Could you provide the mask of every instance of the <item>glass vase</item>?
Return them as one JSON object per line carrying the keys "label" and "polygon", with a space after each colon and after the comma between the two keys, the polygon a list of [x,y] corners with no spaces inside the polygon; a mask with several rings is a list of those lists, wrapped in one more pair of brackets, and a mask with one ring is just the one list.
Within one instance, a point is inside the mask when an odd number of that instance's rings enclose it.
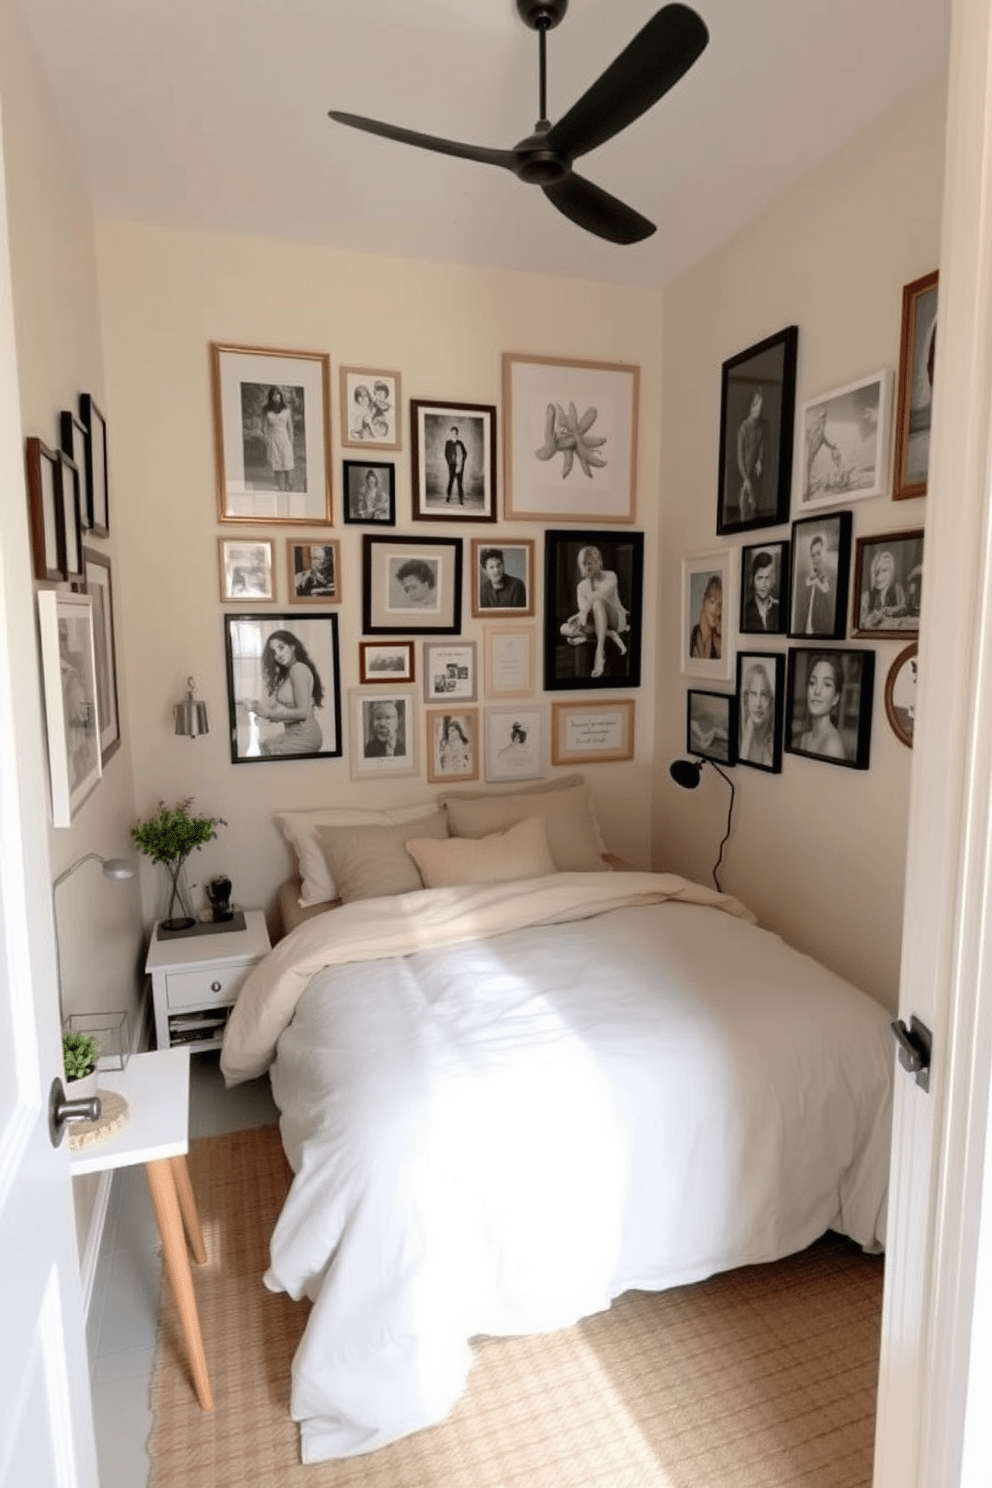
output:
{"label": "glass vase", "polygon": [[184,872],[186,860],[184,856],[164,865],[168,876],[167,908],[162,921],[163,930],[172,931],[191,929],[196,923],[195,917],[190,913],[188,890],[185,883]]}

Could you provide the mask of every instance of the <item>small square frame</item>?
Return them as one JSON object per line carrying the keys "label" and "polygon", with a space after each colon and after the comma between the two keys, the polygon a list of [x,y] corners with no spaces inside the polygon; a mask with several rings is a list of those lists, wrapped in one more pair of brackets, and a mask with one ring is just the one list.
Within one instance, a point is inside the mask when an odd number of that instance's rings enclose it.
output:
{"label": "small square frame", "polygon": [[[790,592],[789,637],[828,640],[844,639],[846,633],[851,549],[852,513],[845,510],[798,519],[792,523],[792,568]],[[821,551],[821,571],[816,578],[814,548],[819,541]],[[823,597],[833,594],[832,606]]]}
{"label": "small square frame", "polygon": [[342,447],[387,450],[398,450],[401,445],[401,377],[399,372],[342,366],[339,370]]}
{"label": "small square frame", "polygon": [[274,543],[268,539],[219,537],[218,544],[219,580],[221,601],[225,603],[262,603],[275,601],[274,572]]}
{"label": "small square frame", "polygon": [[[875,653],[867,648],[789,647],[784,749],[789,753],[857,770],[867,770],[869,765]],[[830,710],[832,729],[825,727],[820,740],[812,739],[813,726],[807,712],[807,695],[810,676],[820,663],[825,663],[832,674],[830,684],[835,701]]]}
{"label": "small square frame", "polygon": [[[924,532],[923,528],[861,537],[856,541],[851,626],[851,637],[902,639],[919,633],[922,598]],[[880,567],[886,556],[891,577],[880,595],[874,582],[876,567]]]}
{"label": "small square frame", "polygon": [[[736,763],[771,773],[780,773],[782,768],[782,725],[784,709],[785,655],[781,652],[774,653],[743,650],[738,652],[736,664],[736,684],[738,739]],[[759,688],[770,694],[767,719],[751,719],[751,696]]]}
{"label": "small square frame", "polygon": [[[350,765],[352,778],[357,779],[388,775],[410,775],[416,772],[416,736],[418,727],[415,708],[415,695],[412,689],[393,689],[389,693],[377,688],[372,691],[351,688],[349,694],[351,722],[350,735]],[[397,710],[399,752],[391,755],[379,752],[373,729],[374,710],[392,703]]]}
{"label": "small square frame", "polygon": [[[289,763],[303,759],[338,758],[343,754],[342,740],[338,632],[338,616],[334,613],[264,613],[225,614],[223,618],[227,672],[230,753],[232,764]],[[280,684],[279,672],[273,671],[268,682],[265,675],[271,655],[270,643],[288,636],[297,645],[297,661],[304,661],[321,682],[321,698],[311,709],[320,737],[290,721],[263,718],[249,705],[256,701],[268,707]]]}
{"label": "small square frame", "polygon": [[379,642],[363,642],[359,642],[359,677],[361,685],[378,685],[383,684],[395,686],[402,683],[412,683],[415,679],[415,643],[411,641]]}
{"label": "small square frame", "polygon": [[286,541],[287,565],[287,597],[290,603],[304,605],[341,603],[342,595],[342,568],[340,554],[340,541],[331,539],[299,540],[293,538]]}
{"label": "small square frame", "polygon": [[457,709],[453,707],[425,710],[427,777],[428,783],[441,784],[451,781],[470,781],[479,779],[479,708]]}
{"label": "small square frame", "polygon": [[396,526],[395,466],[392,462],[345,460],[342,464],[342,511],[345,524],[384,527]]}
{"label": "small square frame", "polygon": [[[458,634],[461,628],[462,572],[462,540],[458,538],[379,537],[366,533],[363,537],[363,632],[368,635],[404,634],[413,631],[424,634]],[[416,592],[404,593],[401,576],[416,578],[419,572],[420,582]],[[426,576],[433,577],[433,591],[427,583]],[[424,603],[416,602],[424,595]]]}
{"label": "small square frame", "polygon": [[[718,498],[716,530],[718,535],[747,531],[788,521],[792,472],[798,328],[790,325],[722,363]],[[755,398],[759,393],[761,400],[755,416]],[[750,422],[757,426],[752,434],[747,426]]]}
{"label": "small square frame", "polygon": [[543,704],[519,708],[486,708],[484,721],[485,737],[485,778],[487,782],[496,783],[527,779],[538,779],[544,776],[544,744],[545,710]]}
{"label": "small square frame", "polygon": [[691,688],[687,690],[686,709],[686,748],[689,753],[722,765],[733,766],[737,761],[738,733],[738,704],[736,695],[708,690]]}
{"label": "small square frame", "polygon": [[[496,476],[497,411],[494,405],[410,400],[412,492],[412,519],[424,521],[493,522],[497,520]],[[457,439],[450,438],[456,428]]]}
{"label": "small square frame", "polygon": [[100,782],[102,771],[92,600],[87,596],[62,590],[42,589],[37,595],[51,794],[52,827],[69,827],[83,804]]}
{"label": "small square frame", "polygon": [[635,699],[626,698],[576,702],[553,701],[551,724],[551,765],[582,765],[626,761],[634,757]]}
{"label": "small square frame", "polygon": [[[471,613],[474,618],[521,617],[535,615],[535,539],[490,540],[473,538],[471,542]],[[502,561],[503,571],[510,581],[505,596],[495,594],[484,563],[496,554]],[[505,597],[504,604],[497,602]]]}
{"label": "small square frame", "polygon": [[[681,671],[683,675],[707,679],[729,681],[732,675],[735,555],[731,548],[724,548],[685,556],[682,561],[681,630]],[[713,594],[719,594],[720,610],[718,615],[711,601]]]}
{"label": "small square frame", "polygon": [[475,701],[478,695],[477,682],[477,648],[475,642],[439,643],[425,642],[423,648],[423,686],[425,702],[442,702],[448,705]]}
{"label": "small square frame", "polygon": [[935,270],[907,284],[903,287],[899,366],[897,378],[892,500],[912,499],[927,494],[930,446],[930,427],[938,310],[939,273]]}

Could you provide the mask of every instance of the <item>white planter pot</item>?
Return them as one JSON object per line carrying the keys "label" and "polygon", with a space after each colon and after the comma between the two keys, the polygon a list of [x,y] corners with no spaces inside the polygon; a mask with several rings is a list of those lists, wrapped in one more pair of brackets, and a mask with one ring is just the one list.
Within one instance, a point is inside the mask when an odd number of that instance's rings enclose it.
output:
{"label": "white planter pot", "polygon": [[98,1094],[98,1072],[94,1071],[81,1079],[66,1081],[66,1096],[68,1100],[88,1099]]}

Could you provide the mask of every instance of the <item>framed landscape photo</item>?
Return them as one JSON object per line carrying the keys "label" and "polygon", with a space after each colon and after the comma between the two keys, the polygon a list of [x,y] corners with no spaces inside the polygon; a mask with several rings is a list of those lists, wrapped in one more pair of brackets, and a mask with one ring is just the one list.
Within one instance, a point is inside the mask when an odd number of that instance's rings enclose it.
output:
{"label": "framed landscape photo", "polygon": [[396,526],[395,466],[388,462],[344,461],[342,465],[344,518],[345,523],[359,525]]}
{"label": "framed landscape photo", "polygon": [[544,773],[544,730],[545,710],[543,706],[507,708],[486,708],[485,713],[485,777],[488,782],[498,783],[516,780],[541,778]]}
{"label": "framed landscape photo", "polygon": [[273,542],[266,539],[232,539],[221,537],[218,542],[221,602],[270,602],[275,600]]}
{"label": "framed landscape photo", "polygon": [[918,529],[861,538],[856,545],[851,630],[852,636],[900,639],[919,632],[922,597],[924,530]]}
{"label": "framed landscape photo", "polygon": [[632,523],[635,517],[637,422],[640,369],[637,365],[504,353],[503,360],[504,474],[504,514],[507,519],[609,523]]}
{"label": "framed landscape photo", "polygon": [[892,663],[886,679],[885,692],[885,704],[888,721],[897,738],[908,747],[913,748],[918,672],[918,643],[914,642],[901,651]]}
{"label": "framed landscape photo", "polygon": [[401,378],[399,373],[378,369],[340,367],[341,418],[341,441],[343,446],[398,450],[400,445]]}
{"label": "framed landscape photo", "polygon": [[426,634],[459,634],[461,626],[462,539],[431,539],[400,536],[382,537],[365,534],[363,538],[363,629],[366,634],[400,634],[415,631]]}
{"label": "framed landscape photo", "polygon": [[849,510],[796,520],[792,526],[792,567],[789,635],[793,637],[816,637],[822,639],[843,639],[846,632],[850,561],[852,516]]}
{"label": "framed landscape photo", "polygon": [[85,482],[88,507],[86,524],[92,537],[105,537],[109,535],[109,466],[107,420],[90,393],[82,393],[79,398],[79,418],[86,431],[84,454]]}
{"label": "framed landscape photo", "polygon": [[281,762],[305,759],[334,758],[342,756],[341,706],[337,614],[264,614],[225,614],[224,622],[229,714],[229,738],[232,763]]}
{"label": "framed landscape photo", "polygon": [[725,548],[684,557],[682,564],[681,663],[682,675],[721,680],[731,678],[734,555],[731,549]]}
{"label": "framed landscape photo", "polygon": [[552,737],[551,756],[553,765],[573,765],[623,761],[633,759],[635,706],[633,699],[598,700],[594,703],[578,702],[552,702]]}
{"label": "framed landscape photo", "polygon": [[739,634],[785,634],[788,626],[789,598],[790,544],[787,539],[742,546]]}
{"label": "framed landscape photo", "polygon": [[30,523],[34,578],[41,581],[58,582],[66,578],[60,562],[59,523],[59,504],[56,480],[57,454],[36,436],[30,436],[26,441],[25,449],[29,518]]}
{"label": "framed landscape photo", "polygon": [[443,783],[453,780],[471,781],[479,778],[478,709],[426,709],[427,761],[427,778],[429,783]]}
{"label": "framed landscape photo", "polygon": [[474,701],[477,696],[476,642],[442,643],[425,643],[424,648],[424,702]]}
{"label": "framed landscape photo", "polygon": [[102,771],[92,600],[88,596],[50,589],[37,592],[53,827],[69,827],[83,803],[100,782]]}
{"label": "framed landscape photo", "polygon": [[791,647],[788,654],[787,707],[785,748],[788,752],[859,770],[867,770],[869,763],[875,652],[866,649]]}
{"label": "framed landscape photo", "polygon": [[926,494],[928,487],[932,400],[935,362],[938,296],[938,271],[933,271],[903,287],[899,366],[896,393],[893,487],[893,500],[911,499]]}
{"label": "framed landscape photo", "polygon": [[100,731],[101,768],[105,768],[108,761],[120,747],[121,738],[117,681],[114,618],[110,558],[96,549],[84,548],[83,555],[86,592],[92,602],[93,630],[97,707]]}
{"label": "framed landscape photo", "polygon": [[534,689],[535,661],[535,632],[532,626],[515,628],[492,625],[484,628],[485,676],[485,689],[487,696],[497,698],[519,698],[531,696]]}
{"label": "framed landscape photo", "polygon": [[412,516],[414,520],[495,522],[497,518],[496,485],[496,406],[410,400],[412,489]]}
{"label": "framed landscape photo", "polygon": [[415,681],[415,644],[411,641],[391,642],[359,642],[359,673],[361,684],[396,684]]}
{"label": "framed landscape photo", "polygon": [[719,458],[719,484],[716,531],[720,535],[780,524],[789,519],[792,470],[798,327],[790,326],[726,360],[722,366]]}
{"label": "framed landscape photo", "polygon": [[640,684],[643,563],[644,534],[640,532],[550,529],[545,532],[544,690],[634,688]]}
{"label": "framed landscape photo", "polygon": [[738,726],[737,715],[737,699],[735,695],[700,689],[689,689],[687,693],[686,736],[687,752],[723,765],[735,765],[737,757]]}
{"label": "framed landscape photo", "polygon": [[782,767],[782,727],[784,700],[785,658],[782,652],[775,653],[740,651],[737,657],[737,707],[738,729],[737,763],[778,774]]}
{"label": "framed landscape photo", "polygon": [[839,387],[805,404],[802,417],[803,437],[797,460],[796,488],[800,510],[845,504],[851,501],[887,494],[889,479],[889,445],[891,374],[887,369]]}
{"label": "framed landscape photo", "polygon": [[336,540],[316,543],[288,540],[287,545],[288,575],[288,598],[291,603],[309,604],[319,600],[326,604],[341,603],[342,579],[340,553],[340,543]]}
{"label": "framed landscape photo", "polygon": [[520,539],[497,543],[482,539],[472,539],[471,548],[472,581],[471,598],[472,617],[522,616],[535,614],[534,539]]}
{"label": "framed landscape photo", "polygon": [[328,354],[213,343],[211,347],[211,362],[218,515],[221,522],[253,522],[329,524],[332,520],[329,396],[329,358]]}
{"label": "framed landscape photo", "polygon": [[416,768],[415,717],[415,702],[413,690],[377,689],[373,692],[352,689],[350,696],[351,728],[350,762],[352,778],[413,774]]}

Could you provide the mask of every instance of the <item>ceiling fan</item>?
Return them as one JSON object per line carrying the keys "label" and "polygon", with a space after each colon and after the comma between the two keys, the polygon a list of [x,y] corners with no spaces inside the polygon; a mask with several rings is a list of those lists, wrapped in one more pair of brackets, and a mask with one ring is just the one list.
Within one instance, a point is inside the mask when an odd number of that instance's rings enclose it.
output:
{"label": "ceiling fan", "polygon": [[698,14],[683,3],[669,3],[656,13],[610,65],[556,124],[547,119],[546,88],[546,34],[564,18],[569,0],[516,0],[517,10],[525,24],[539,33],[539,118],[533,132],[507,151],[436,137],[345,112],[330,110],[329,118],[368,133],[440,153],[506,168],[525,182],[539,185],[552,204],[579,227],[619,245],[641,241],[657,229],[648,219],[601,188],[573,172],[573,161],[612,138],[642,115],[684,76],[708,43],[708,30]]}

